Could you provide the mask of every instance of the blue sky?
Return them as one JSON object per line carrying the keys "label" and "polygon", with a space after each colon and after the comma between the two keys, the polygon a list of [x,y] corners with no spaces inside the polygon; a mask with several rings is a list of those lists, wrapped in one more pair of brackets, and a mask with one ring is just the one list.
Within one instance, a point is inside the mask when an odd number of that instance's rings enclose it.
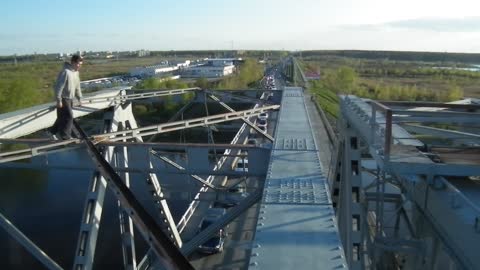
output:
{"label": "blue sky", "polygon": [[158,0],[98,0],[70,1],[44,0],[1,0],[0,5],[0,55],[55,52],[70,52],[80,50],[135,50],[140,49],[161,50],[212,49],[231,49],[233,44],[233,49],[284,49],[288,50],[331,49],[403,50],[462,52],[480,52],[480,0],[466,0],[447,1],[441,0],[327,0],[181,0],[174,1]]}

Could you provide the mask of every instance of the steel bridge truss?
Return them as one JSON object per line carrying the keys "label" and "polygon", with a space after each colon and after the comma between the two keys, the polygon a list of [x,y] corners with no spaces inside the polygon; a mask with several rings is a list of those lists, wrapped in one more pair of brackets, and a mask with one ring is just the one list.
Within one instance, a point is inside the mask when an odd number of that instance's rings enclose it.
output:
{"label": "steel bridge truss", "polygon": [[[340,134],[329,177],[332,199],[339,222],[339,227],[347,261],[351,269],[477,269],[480,261],[476,247],[480,240],[480,214],[479,201],[472,201],[472,197],[467,197],[463,192],[479,192],[478,188],[467,184],[480,174],[480,166],[478,162],[478,145],[479,136],[475,129],[480,127],[479,105],[424,103],[380,102],[364,100],[354,96],[341,96],[341,118],[338,124]],[[417,140],[425,134],[437,138],[428,144]],[[437,144],[438,139],[448,139],[449,145]],[[440,124],[458,128],[451,130],[438,128]],[[415,132],[416,136],[405,131]]]}
{"label": "steel bridge truss", "polygon": [[[261,106],[257,103],[252,110],[235,111],[212,95],[213,99],[230,111],[229,113],[139,128],[133,115],[131,104],[128,100],[183,93],[200,89],[192,88],[112,97],[102,97],[89,99],[88,104],[111,102],[115,105],[104,114],[102,133],[88,137],[76,122],[76,132],[80,139],[55,142],[39,139],[0,139],[4,143],[27,143],[29,148],[0,154],[0,167],[11,167],[45,169],[61,168],[49,159],[49,155],[61,151],[69,151],[86,147],[92,163],[79,166],[69,166],[70,169],[94,170],[89,186],[84,206],[73,266],[74,270],[92,269],[99,230],[101,223],[105,194],[107,187],[111,188],[118,200],[118,213],[122,243],[124,269],[144,269],[151,259],[156,257],[156,263],[167,269],[193,269],[185,257],[199,245],[207,240],[219,228],[223,227],[260,199],[261,195],[259,191],[253,193],[232,209],[218,222],[184,245],[180,236],[200,201],[213,201],[229,188],[214,183],[215,176],[234,175],[243,177],[253,175],[264,177],[267,169],[270,149],[245,145],[246,124],[244,124],[230,144],[221,145],[201,144],[178,144],[144,143],[142,137],[182,129],[241,119],[251,125],[250,119],[266,111],[279,108],[279,105]],[[176,174],[186,175],[201,185],[200,189],[181,220],[175,224],[158,178],[169,177]],[[0,225],[49,269],[63,269],[17,229],[6,217],[0,214]],[[146,212],[129,189],[131,181],[140,181],[144,183],[159,214],[153,218]],[[151,248],[140,264],[137,264],[133,225],[137,227]],[[252,161],[248,172],[233,172],[226,167],[232,167],[238,158],[248,157]],[[215,157],[221,157],[212,169],[210,165],[212,150]],[[10,162],[30,158],[28,163]],[[201,176],[209,175],[207,179]]]}

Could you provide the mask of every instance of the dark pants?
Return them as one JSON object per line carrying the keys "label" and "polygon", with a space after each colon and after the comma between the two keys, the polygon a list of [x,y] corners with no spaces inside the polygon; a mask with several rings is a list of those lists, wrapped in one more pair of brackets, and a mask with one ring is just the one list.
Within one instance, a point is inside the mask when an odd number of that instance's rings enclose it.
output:
{"label": "dark pants", "polygon": [[71,138],[73,121],[73,113],[72,109],[73,105],[72,99],[68,99],[62,98],[62,108],[57,108],[57,118],[54,124],[50,130],[52,134],[59,134],[63,139],[67,139]]}

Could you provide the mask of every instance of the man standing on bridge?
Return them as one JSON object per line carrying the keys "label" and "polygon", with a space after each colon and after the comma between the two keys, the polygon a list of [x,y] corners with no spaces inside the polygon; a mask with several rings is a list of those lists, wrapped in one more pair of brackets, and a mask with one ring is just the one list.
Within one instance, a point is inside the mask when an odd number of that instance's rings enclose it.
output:
{"label": "man standing on bridge", "polygon": [[58,134],[64,140],[71,139],[73,120],[73,113],[72,109],[73,105],[73,99],[75,96],[78,100],[78,104],[81,105],[82,94],[80,84],[79,70],[82,64],[83,58],[79,55],[73,55],[71,58],[70,63],[66,62],[62,70],[58,75],[57,80],[54,87],[56,102],[57,114],[57,118],[50,130],[54,139],[57,139],[56,134]]}

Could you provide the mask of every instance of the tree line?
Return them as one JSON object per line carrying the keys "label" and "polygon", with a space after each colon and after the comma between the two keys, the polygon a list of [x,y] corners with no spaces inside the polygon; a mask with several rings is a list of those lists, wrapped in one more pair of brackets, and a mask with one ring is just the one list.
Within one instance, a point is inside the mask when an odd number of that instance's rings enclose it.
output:
{"label": "tree line", "polygon": [[327,98],[330,100],[322,101],[322,105],[329,114],[336,117],[338,113],[338,107],[328,103],[336,103],[339,99],[332,98],[332,94],[335,96],[339,94],[352,94],[361,97],[379,100],[410,101],[429,101],[446,102],[456,100],[463,98],[463,92],[462,88],[453,82],[449,82],[446,91],[436,91],[431,89],[421,88],[414,85],[388,84],[377,82],[373,85],[366,83],[360,79],[356,71],[349,67],[344,66],[334,70],[328,70],[322,74],[322,80],[312,81],[310,84],[312,93],[320,98]]}
{"label": "tree line", "polygon": [[297,54],[303,57],[334,56],[361,59],[372,59],[379,60],[386,59],[396,61],[411,61],[434,62],[459,62],[476,64],[480,63],[480,54],[476,53],[456,53],[436,52],[390,51],[376,51],[354,50],[316,50],[314,51],[306,51],[298,52]]}
{"label": "tree line", "polygon": [[[20,63],[16,66],[12,64],[0,64],[0,113],[3,113],[29,107],[36,105],[53,101],[53,86],[57,75],[60,70],[62,65],[61,61],[47,62]],[[235,74],[222,79],[217,82],[209,82],[204,78],[200,78],[191,84],[176,80],[167,80],[163,81],[157,78],[150,78],[143,81],[134,88],[137,89],[177,89],[197,86],[202,88],[219,89],[247,89],[256,85],[263,75],[263,66],[258,63],[255,59],[246,59]],[[87,62],[82,69],[81,74],[82,80],[105,76],[117,72],[120,67],[113,67],[113,69],[106,69],[101,65],[95,68],[95,64]],[[121,66],[122,70],[126,67]]]}

